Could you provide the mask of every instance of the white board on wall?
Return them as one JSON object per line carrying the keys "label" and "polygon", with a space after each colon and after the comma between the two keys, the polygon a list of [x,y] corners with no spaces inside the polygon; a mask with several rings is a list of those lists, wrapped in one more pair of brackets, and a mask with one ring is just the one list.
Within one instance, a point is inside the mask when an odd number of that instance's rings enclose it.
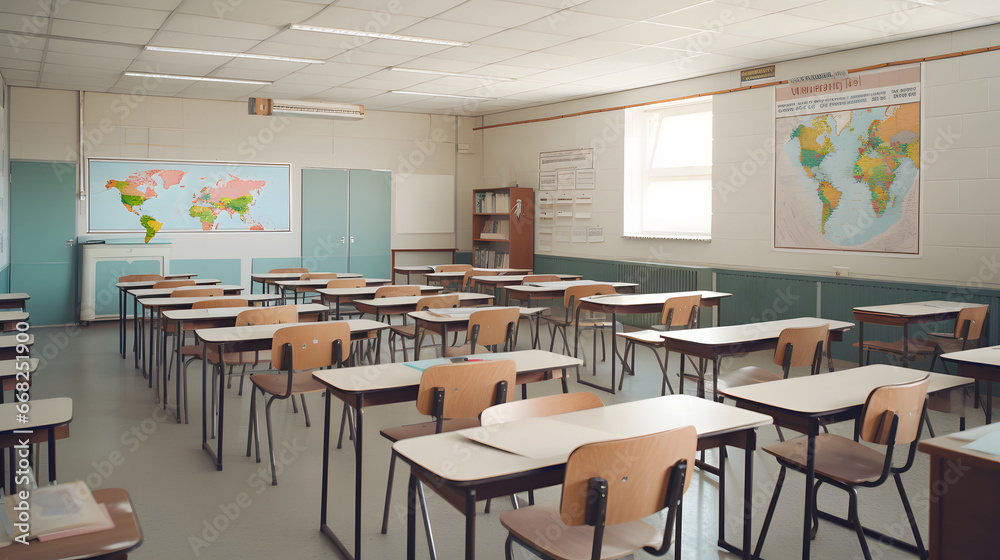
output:
{"label": "white board on wall", "polygon": [[395,225],[396,233],[407,234],[434,233],[455,233],[455,198],[454,175],[425,175],[409,174],[397,176],[395,202]]}

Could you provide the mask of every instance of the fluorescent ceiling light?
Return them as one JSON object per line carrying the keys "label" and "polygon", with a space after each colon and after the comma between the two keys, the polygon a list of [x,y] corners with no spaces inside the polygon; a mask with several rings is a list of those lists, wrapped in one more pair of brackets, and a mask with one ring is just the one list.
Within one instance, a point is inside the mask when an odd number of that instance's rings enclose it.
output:
{"label": "fluorescent ceiling light", "polygon": [[440,39],[364,31],[360,30],[324,27],[298,24],[290,24],[288,29],[295,30],[309,31],[352,36],[366,38],[395,40],[448,46],[467,47],[471,45],[470,43]]}
{"label": "fluorescent ceiling light", "polygon": [[488,97],[474,96],[449,94],[422,92],[403,90],[392,90],[388,93],[415,95],[452,98],[477,100],[488,101],[496,100],[498,98]]}
{"label": "fluorescent ceiling light", "polygon": [[156,46],[145,46],[145,50],[149,51],[204,55],[225,57],[254,59],[316,64],[323,64],[326,60],[308,58],[290,57],[260,54],[194,49],[174,47]]}
{"label": "fluorescent ceiling light", "polygon": [[480,79],[490,81],[516,81],[516,79],[496,76],[461,73],[441,71],[396,67],[389,67],[386,69],[393,71],[408,72],[413,73],[437,75]]}
{"label": "fluorescent ceiling light", "polygon": [[200,76],[192,76],[154,73],[136,72],[127,71],[122,75],[136,77],[146,77],[195,81],[217,82],[258,85],[273,85],[272,81],[242,79],[230,78],[223,78]]}

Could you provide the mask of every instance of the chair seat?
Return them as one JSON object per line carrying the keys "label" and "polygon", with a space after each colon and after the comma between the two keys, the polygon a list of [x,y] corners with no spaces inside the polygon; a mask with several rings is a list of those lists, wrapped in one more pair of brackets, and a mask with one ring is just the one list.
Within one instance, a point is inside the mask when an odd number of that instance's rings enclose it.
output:
{"label": "chair seat", "polygon": [[726,389],[740,387],[773,381],[782,380],[782,375],[765,369],[753,366],[746,366],[734,372],[728,373],[719,377],[718,384],[718,389]]}
{"label": "chair seat", "polygon": [[[567,527],[561,520],[558,503],[528,507],[504,512],[500,516],[501,524],[515,536],[529,543],[547,556],[557,560],[587,560],[591,558],[594,528],[588,525]],[[658,547],[663,539],[662,533],[642,520],[638,520],[627,523],[605,527],[601,557],[608,560],[626,557],[644,546]],[[540,534],[544,534],[545,538],[538,539]]]}
{"label": "chair seat", "polygon": [[414,338],[416,326],[413,324],[409,324],[405,325],[390,325],[390,331],[400,336],[407,338]]}
{"label": "chair seat", "polygon": [[[467,343],[460,346],[448,347],[445,348],[444,357],[450,357],[472,355],[472,348],[470,343]],[[475,354],[492,353],[490,350],[482,346],[476,345]]]}
{"label": "chair seat", "polygon": [[937,346],[938,350],[942,353],[947,353],[976,348],[979,348],[978,341],[973,340],[965,341],[961,338],[957,338],[951,333],[927,333],[932,340],[927,341]]}
{"label": "chair seat", "polygon": [[[858,485],[879,480],[886,460],[884,454],[863,444],[838,435],[825,433],[816,435],[815,474],[849,485]],[[779,462],[801,471],[806,469],[808,437],[804,436],[763,448],[763,450],[775,456]]]}
{"label": "chair seat", "polygon": [[638,344],[651,345],[662,345],[663,341],[662,334],[664,331],[650,329],[639,331],[622,333],[622,332],[617,333],[617,336],[631,341]]}
{"label": "chair seat", "polygon": [[[263,391],[275,395],[279,395],[284,394],[287,388],[287,374],[252,374],[250,377],[251,382]],[[306,371],[293,374],[292,388],[292,394],[302,394],[325,391],[326,387],[313,377],[311,371]]]}
{"label": "chair seat", "polygon": [[[225,363],[229,365],[240,365],[245,364],[254,365],[264,362],[270,362],[270,350],[262,350],[260,351],[225,352],[223,356]],[[218,352],[209,347],[208,352],[208,359],[209,363],[215,364],[219,363]]]}
{"label": "chair seat", "polygon": [[[891,342],[875,340],[864,341],[864,349],[867,350],[902,355],[903,351],[903,339]],[[907,352],[910,356],[921,358],[923,354],[933,354],[938,346],[924,339],[918,339],[912,338],[908,340]]]}
{"label": "chair seat", "polygon": [[[430,421],[421,423],[384,429],[380,431],[381,435],[392,442],[400,441],[416,437],[435,434],[436,432],[436,421]],[[479,427],[481,425],[478,419],[472,418],[459,418],[455,419],[446,419],[443,423],[442,432],[449,432],[467,428]]]}

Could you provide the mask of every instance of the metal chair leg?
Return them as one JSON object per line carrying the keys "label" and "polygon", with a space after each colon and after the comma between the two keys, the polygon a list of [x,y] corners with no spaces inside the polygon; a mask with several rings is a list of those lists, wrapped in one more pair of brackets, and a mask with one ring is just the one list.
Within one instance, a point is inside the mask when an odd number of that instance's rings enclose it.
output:
{"label": "metal chair leg", "polygon": [[864,530],[860,522],[858,511],[858,497],[856,488],[852,487],[847,487],[849,498],[849,519],[853,524],[860,543],[865,560],[872,560],[872,558],[864,532]]}
{"label": "metal chair leg", "polygon": [[916,546],[919,550],[919,557],[923,560],[928,559],[928,552],[923,544],[915,518],[904,488],[901,478],[899,474],[894,474],[893,476],[912,532],[914,536]]}
{"label": "metal chair leg", "polygon": [[311,427],[308,411],[305,398],[305,394],[299,394],[306,423],[306,427]]}
{"label": "metal chair leg", "polygon": [[782,466],[775,484],[775,489],[770,502],[755,549],[752,556],[753,559],[759,559],[769,526],[772,520],[778,499],[783,483],[786,472],[786,467]]}
{"label": "metal chair leg", "polygon": [[265,411],[267,431],[270,465],[272,477],[272,486],[277,486],[276,465],[274,451],[273,440],[272,421],[270,412],[271,410],[271,406],[276,399],[273,395],[267,402]]}
{"label": "metal chair leg", "polygon": [[391,453],[390,462],[384,507],[381,530],[381,534],[387,534],[388,519],[390,507],[390,504],[396,459],[397,453],[393,450]]}
{"label": "metal chair leg", "polygon": [[437,560],[436,551],[433,539],[427,508],[422,482],[417,482],[417,489],[420,502],[425,531],[428,545],[430,560]]}

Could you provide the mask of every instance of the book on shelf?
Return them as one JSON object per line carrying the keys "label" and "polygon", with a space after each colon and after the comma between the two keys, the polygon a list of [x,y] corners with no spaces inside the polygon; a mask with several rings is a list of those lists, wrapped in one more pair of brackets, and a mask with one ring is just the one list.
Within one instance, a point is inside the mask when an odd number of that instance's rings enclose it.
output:
{"label": "book on shelf", "polygon": [[505,219],[503,220],[486,220],[480,236],[481,239],[500,240],[508,240],[509,236],[509,221]]}
{"label": "book on shelf", "polygon": [[[17,520],[26,506],[30,521],[27,525],[27,539],[37,538],[40,542],[101,531],[113,528],[114,523],[106,507],[97,503],[87,485],[80,480],[31,490],[27,500],[23,501],[16,495],[7,496],[4,500],[7,515],[12,520]],[[21,527],[15,521],[11,538],[25,538]]]}
{"label": "book on shelf", "polygon": [[509,193],[482,192],[475,195],[475,213],[504,213],[509,212]]}

